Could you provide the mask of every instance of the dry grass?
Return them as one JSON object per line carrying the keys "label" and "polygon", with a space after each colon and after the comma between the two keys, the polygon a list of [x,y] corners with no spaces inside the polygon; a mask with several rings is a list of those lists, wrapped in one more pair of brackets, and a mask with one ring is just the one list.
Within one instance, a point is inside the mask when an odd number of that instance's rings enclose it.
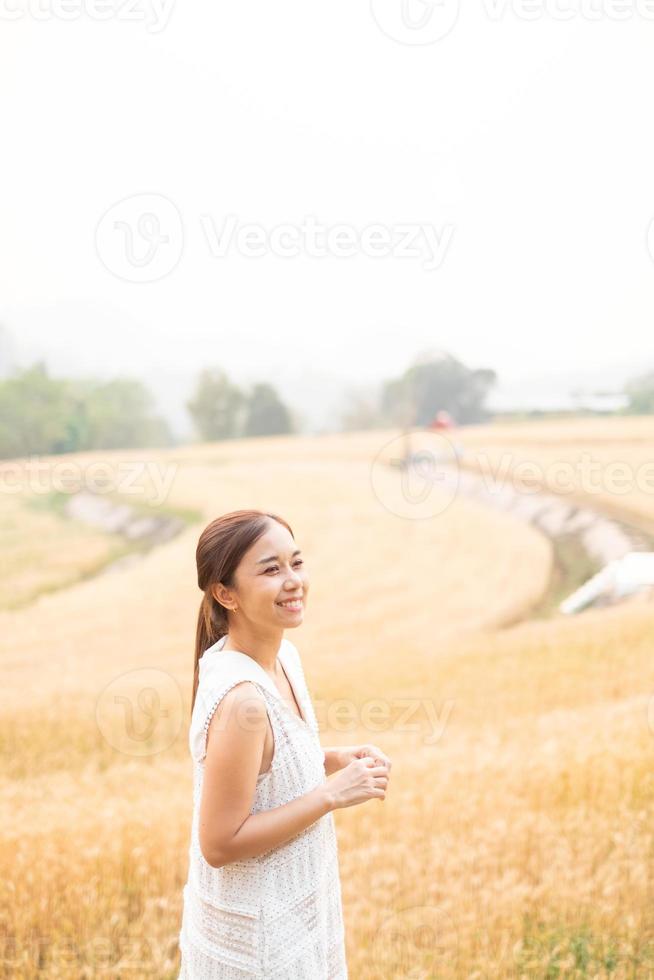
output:
{"label": "dry grass", "polygon": [[[651,768],[654,679],[651,606],[639,604],[502,628],[531,609],[547,585],[552,555],[548,541],[509,516],[458,498],[430,520],[395,514],[398,473],[389,469],[372,490],[371,462],[394,433],[306,439],[271,439],[185,449],[159,457],[177,470],[166,504],[200,509],[207,520],[227,510],[251,506],[274,510],[290,520],[312,579],[305,624],[291,636],[301,652],[326,744],[374,741],[391,755],[395,767],[386,799],[336,813],[350,974],[353,978],[654,978],[654,904],[652,900],[654,781]],[[200,595],[195,582],[194,551],[200,524],[120,573],[89,580],[41,597],[32,608],[0,613],[4,675],[0,732],[5,747],[0,848],[5,978],[176,977],[182,886],[186,876],[191,804],[190,762],[186,744],[195,617]],[[332,707],[346,697],[358,722],[355,730],[342,730]],[[377,732],[366,714],[371,701],[382,699],[391,717]],[[111,713],[111,694],[127,696],[133,715]],[[144,685],[156,691],[154,700],[139,705],[134,696]]]}
{"label": "dry grass", "polygon": [[119,550],[112,536],[62,519],[50,505],[48,500],[33,493],[19,496],[4,493],[0,495],[0,548],[4,557],[0,574],[0,608],[10,608],[25,605],[44,592],[65,587],[93,572],[108,560],[118,554]]}
{"label": "dry grass", "polygon": [[517,477],[514,483],[523,489],[533,486],[542,486],[569,499],[586,502],[616,516],[630,519],[654,533],[654,419],[650,416],[586,418],[571,421],[564,419],[541,422],[468,427],[457,438],[471,454],[465,460],[488,474],[507,472]]}

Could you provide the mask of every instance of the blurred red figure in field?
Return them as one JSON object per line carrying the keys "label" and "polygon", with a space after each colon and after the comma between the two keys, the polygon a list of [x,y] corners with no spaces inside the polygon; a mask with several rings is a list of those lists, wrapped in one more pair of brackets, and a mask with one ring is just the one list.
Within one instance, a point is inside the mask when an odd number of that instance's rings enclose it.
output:
{"label": "blurred red figure in field", "polygon": [[428,429],[437,431],[455,428],[455,423],[451,415],[445,410],[439,410],[427,427]]}

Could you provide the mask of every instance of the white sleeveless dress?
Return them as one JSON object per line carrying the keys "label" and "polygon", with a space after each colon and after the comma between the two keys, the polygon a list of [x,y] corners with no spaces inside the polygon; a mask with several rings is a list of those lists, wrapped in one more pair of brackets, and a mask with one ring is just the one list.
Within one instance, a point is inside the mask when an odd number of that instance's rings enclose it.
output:
{"label": "white sleeveless dress", "polygon": [[199,681],[189,732],[189,746],[193,762],[193,806],[188,877],[183,890],[183,909],[179,940],[182,967],[177,980],[245,980],[249,978],[296,980],[347,980],[337,843],[332,811],[325,815],[287,842],[253,858],[236,861],[216,869],[207,863],[200,850],[198,832],[199,815],[208,725],[220,700],[235,684],[245,680],[253,682],[265,699],[275,744],[271,768],[258,776],[251,814],[274,808],[310,791],[326,778],[317,722],[298,651],[285,637],[277,654],[306,722],[288,707],[272,679],[253,658],[239,651],[222,651],[226,635],[206,651],[199,660]]}

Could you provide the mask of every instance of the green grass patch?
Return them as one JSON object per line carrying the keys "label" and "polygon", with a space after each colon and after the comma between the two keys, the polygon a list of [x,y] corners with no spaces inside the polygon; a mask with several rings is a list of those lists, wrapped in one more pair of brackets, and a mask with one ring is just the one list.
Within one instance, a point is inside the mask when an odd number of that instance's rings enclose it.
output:
{"label": "green grass patch", "polygon": [[654,976],[654,942],[626,935],[618,935],[597,931],[585,920],[575,923],[546,923],[528,913],[523,920],[523,937],[515,961],[518,976],[538,980],[581,980],[595,978],[645,978]]}

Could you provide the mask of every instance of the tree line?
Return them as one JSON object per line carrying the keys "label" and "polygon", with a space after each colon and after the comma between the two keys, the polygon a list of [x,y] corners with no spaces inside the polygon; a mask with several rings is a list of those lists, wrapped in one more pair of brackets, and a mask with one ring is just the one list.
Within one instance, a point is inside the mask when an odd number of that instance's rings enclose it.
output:
{"label": "tree line", "polygon": [[[156,413],[154,400],[143,382],[129,378],[106,380],[52,377],[42,360],[0,381],[0,459],[37,454],[56,454],[86,450],[164,447],[178,443],[165,419]],[[484,423],[493,417],[484,404],[498,377],[491,368],[471,369],[445,351],[437,356],[419,358],[399,376],[382,382],[373,395],[351,395],[339,419],[334,422],[333,431],[428,425],[439,410],[447,410],[458,424]],[[261,381],[245,388],[234,383],[223,369],[209,368],[200,372],[187,406],[197,440],[215,441],[299,432],[301,428],[300,415],[285,403],[273,385]],[[624,390],[629,403],[616,414],[654,414],[654,371],[630,380]]]}
{"label": "tree line", "polygon": [[[167,421],[156,413],[153,396],[139,379],[119,378],[107,381],[85,378],[64,378],[51,376],[45,364],[40,361],[29,367],[19,370],[0,382],[0,458],[11,458],[34,454],[56,454],[86,450],[167,447],[177,443]],[[293,414],[280,398],[272,385],[259,382],[245,391],[231,382],[223,370],[206,370],[201,373],[192,396],[187,405],[197,436],[205,441],[294,432],[295,424]]]}

